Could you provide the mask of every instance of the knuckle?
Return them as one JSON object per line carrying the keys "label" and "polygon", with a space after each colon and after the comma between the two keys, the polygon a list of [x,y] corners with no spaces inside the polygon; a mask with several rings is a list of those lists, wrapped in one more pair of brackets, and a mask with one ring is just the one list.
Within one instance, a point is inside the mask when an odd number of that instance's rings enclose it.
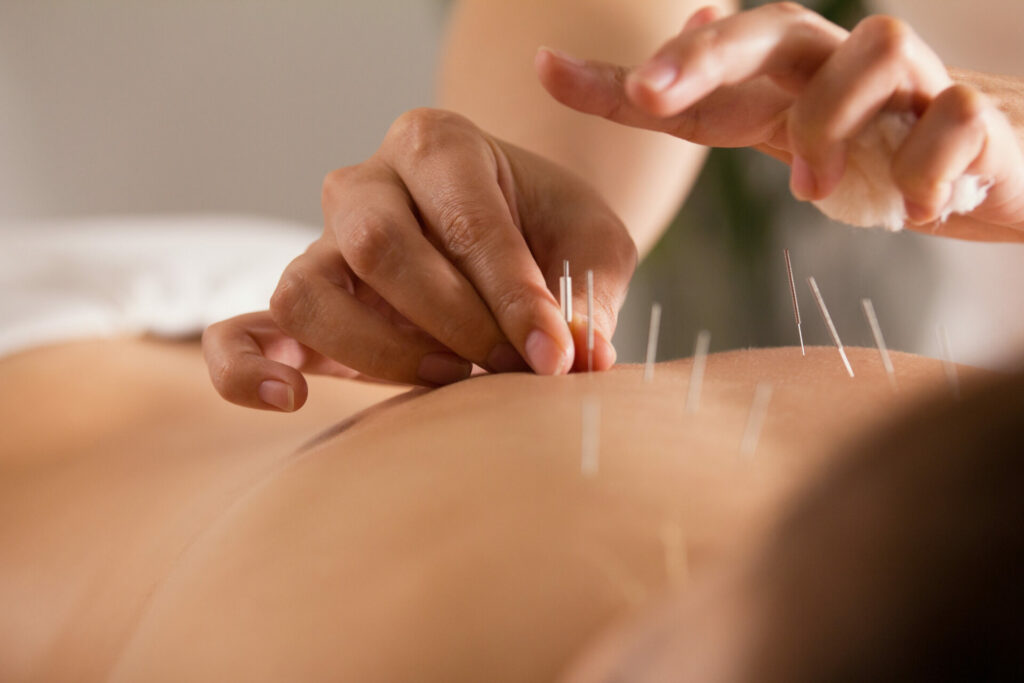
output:
{"label": "knuckle", "polygon": [[911,47],[914,39],[914,33],[908,24],[897,18],[886,15],[873,15],[862,20],[854,30],[853,35],[863,39],[867,42],[868,49],[875,59],[887,60],[902,59],[909,59]]}
{"label": "knuckle", "polygon": [[505,321],[514,319],[522,307],[545,296],[546,292],[538,290],[535,286],[524,283],[516,283],[505,288],[496,294],[491,306],[492,311],[497,319]]}
{"label": "knuckle", "polygon": [[307,276],[300,270],[290,266],[283,274],[270,300],[269,307],[272,319],[279,328],[288,333],[292,334],[301,318],[301,311],[307,298],[310,287]]}
{"label": "knuckle", "polygon": [[238,376],[240,371],[238,358],[226,356],[218,359],[211,364],[209,372],[212,383],[219,394],[227,400],[236,400],[241,397],[239,388],[233,380]]}
{"label": "knuckle", "polygon": [[347,261],[354,271],[363,279],[369,278],[385,269],[396,250],[396,239],[393,228],[388,222],[381,217],[370,215],[354,220],[345,230],[342,243],[343,252]]}
{"label": "knuckle", "polygon": [[772,3],[766,6],[766,10],[784,18],[797,18],[802,19],[807,17],[811,12],[806,7],[796,2],[787,1]]}
{"label": "knuckle", "polygon": [[846,134],[842,129],[843,119],[835,114],[831,103],[822,101],[820,98],[800,97],[794,102],[787,124],[787,133],[793,150],[814,166],[824,163],[828,154],[835,144],[842,140]]}
{"label": "knuckle", "polygon": [[479,339],[483,328],[477,321],[467,316],[448,316],[440,325],[438,331],[438,340],[450,347],[454,345],[475,347]]}
{"label": "knuckle", "polygon": [[[621,118],[627,101],[620,97],[615,97],[609,99],[605,105],[596,112],[599,116],[613,121],[617,121]],[[627,86],[627,82],[630,70],[624,67],[615,67],[611,73],[611,78],[617,92],[625,92]]]}
{"label": "knuckle", "polygon": [[839,136],[835,128],[835,123],[822,116],[816,109],[816,103],[807,103],[801,99],[794,105],[789,124],[788,133],[793,149],[801,156],[813,164],[819,161],[823,151]]}
{"label": "knuckle", "polygon": [[786,27],[787,32],[792,31],[820,31],[829,26],[830,22],[819,14],[796,2],[777,2],[761,6],[753,12],[763,11],[767,19]]}
{"label": "knuckle", "polygon": [[228,321],[220,321],[210,325],[203,330],[201,338],[201,344],[204,352],[211,352],[215,346],[219,345]]}
{"label": "knuckle", "polygon": [[632,274],[638,262],[639,256],[636,244],[621,220],[609,210],[590,219],[592,234],[597,235],[605,247],[602,251],[604,256],[603,267],[608,269],[616,276]]}
{"label": "knuckle", "polygon": [[941,107],[943,115],[955,124],[960,125],[970,124],[978,122],[982,119],[986,106],[986,102],[983,96],[971,87],[959,83],[950,87],[938,96],[935,104]]}
{"label": "knuckle", "polygon": [[722,32],[714,25],[709,25],[701,28],[691,35],[673,41],[672,50],[669,54],[678,61],[683,62],[693,59],[697,59],[703,68],[720,68],[715,59],[723,42]]}
{"label": "knuckle", "polygon": [[911,164],[898,157],[892,164],[891,173],[894,183],[904,196],[918,204],[926,206],[930,206],[938,201],[942,191],[943,181],[940,174],[936,173],[933,169],[923,168],[918,164]]}
{"label": "knuckle", "polygon": [[480,228],[486,224],[485,213],[480,207],[466,201],[452,200],[444,202],[439,212],[439,218],[442,242],[451,257],[459,262],[464,262],[473,258],[480,251],[486,232]]}
{"label": "knuckle", "polygon": [[892,163],[891,173],[894,183],[897,187],[906,197],[917,200],[928,194],[929,181],[925,179],[919,169],[915,170],[910,169],[906,164],[897,159]]}
{"label": "knuckle", "polygon": [[408,111],[397,118],[389,130],[387,137],[397,142],[402,148],[415,155],[425,155],[445,146],[456,132],[465,128],[468,122],[464,117],[449,111],[424,107]]}
{"label": "knuckle", "polygon": [[329,215],[329,208],[336,203],[336,198],[341,194],[343,190],[354,182],[359,170],[359,166],[349,166],[336,169],[328,173],[325,177],[322,183],[321,194],[321,206],[325,215]]}
{"label": "knuckle", "polygon": [[622,271],[630,275],[635,271],[639,261],[639,253],[635,242],[623,228],[624,234],[621,236],[615,249],[615,253],[620,259],[620,267]]}

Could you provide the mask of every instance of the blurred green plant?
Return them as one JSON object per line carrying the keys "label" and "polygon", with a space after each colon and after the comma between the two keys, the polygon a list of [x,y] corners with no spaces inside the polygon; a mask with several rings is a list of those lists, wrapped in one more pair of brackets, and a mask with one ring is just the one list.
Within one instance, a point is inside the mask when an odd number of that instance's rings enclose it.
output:
{"label": "blurred green plant", "polygon": [[[744,296],[743,320],[719,321],[715,326],[726,333],[717,340],[726,347],[773,343],[770,336],[780,320],[773,295],[774,262],[768,253],[780,202],[791,200],[781,172],[765,172],[766,164],[778,164],[749,149],[713,149],[710,154],[703,172],[689,199],[675,220],[671,230],[648,257],[645,266],[663,272],[679,262],[679,254],[685,252],[695,236],[687,233],[694,230],[715,232],[714,236],[704,235],[704,241],[718,242],[731,263],[732,290]],[[803,3],[836,24],[850,28],[866,15],[864,0],[822,0]],[[765,1],[743,2],[746,9],[769,3]],[[705,310],[705,325],[716,321],[706,319],[710,314]]]}
{"label": "blurred green plant", "polygon": [[[732,149],[715,149],[708,160],[706,173],[717,180],[716,185],[721,196],[720,207],[723,223],[722,228],[728,232],[732,249],[736,257],[749,264],[764,251],[778,193],[757,192],[750,178],[750,150]],[[865,15],[863,0],[823,0],[817,3],[811,2],[802,3],[815,10],[834,23],[850,28]],[[749,8],[769,3],[761,2],[744,2],[745,7]]]}

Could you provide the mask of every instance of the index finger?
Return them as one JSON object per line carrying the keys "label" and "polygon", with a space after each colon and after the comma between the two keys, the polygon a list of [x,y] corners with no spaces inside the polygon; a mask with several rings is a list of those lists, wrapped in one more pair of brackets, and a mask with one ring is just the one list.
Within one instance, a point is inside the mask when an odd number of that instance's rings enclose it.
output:
{"label": "index finger", "polygon": [[[744,107],[737,106],[737,98],[724,91],[712,94],[697,105],[669,117],[656,115],[636,104],[626,93],[626,83],[630,72],[626,67],[593,60],[582,60],[542,47],[535,56],[535,67],[543,86],[559,102],[580,112],[599,116],[619,124],[661,132],[698,144],[719,147],[757,146],[768,154],[779,156],[778,151],[761,144],[771,139],[778,126],[776,117],[770,116],[761,121],[751,117]],[[792,97],[769,83],[752,83],[742,101],[754,101],[775,112],[781,112],[791,105]]]}
{"label": "index finger", "polygon": [[561,374],[568,371],[573,361],[573,339],[518,224],[514,200],[515,186],[507,160],[469,121],[456,115],[434,110],[416,110],[400,118],[388,136],[390,144],[381,149],[387,162],[399,173],[429,230],[428,235],[477,289],[510,342],[538,374]]}
{"label": "index finger", "polygon": [[625,86],[630,98],[643,109],[657,116],[669,116],[679,113],[720,87],[749,81],[760,76],[769,76],[781,87],[796,93],[848,35],[845,30],[829,22],[816,13],[792,2],[767,5],[682,32],[659,50],[651,60],[630,74]]}

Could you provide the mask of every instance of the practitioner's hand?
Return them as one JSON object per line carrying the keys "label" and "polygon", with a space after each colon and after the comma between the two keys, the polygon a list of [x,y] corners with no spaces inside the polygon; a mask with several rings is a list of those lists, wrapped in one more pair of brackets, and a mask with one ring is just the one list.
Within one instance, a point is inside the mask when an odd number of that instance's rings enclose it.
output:
{"label": "practitioner's hand", "polygon": [[977,90],[954,82],[940,60],[906,24],[886,16],[867,17],[850,33],[796,3],[775,3],[720,19],[713,7],[698,11],[677,36],[638,69],[577,59],[542,48],[535,61],[542,83],[556,99],[575,109],[628,125],[662,131],[700,144],[727,147],[753,146],[791,165],[791,189],[798,198],[815,201],[830,194],[844,174],[847,142],[881,110],[912,111],[921,117],[894,156],[891,169],[895,183],[903,193],[910,221],[920,225],[935,223],[950,194],[952,181],[968,172],[993,181],[987,199],[969,216],[974,220],[931,229],[974,239],[1020,239],[1024,222],[1024,156],[1007,116]]}
{"label": "practitioner's hand", "polygon": [[[244,316],[212,327],[203,338],[214,384],[227,400],[254,407],[281,406],[259,395],[264,380],[284,383],[270,387],[285,398],[290,387],[294,408],[302,405],[307,387],[297,369],[431,386],[446,384],[468,377],[474,364],[493,372],[533,369],[538,374],[557,374],[587,367],[585,269],[594,270],[595,370],[612,366],[616,355],[610,341],[636,261],[636,249],[623,224],[584,181],[546,160],[486,135],[462,116],[422,108],[403,115],[392,126],[378,152],[366,162],[329,173],[323,188],[325,227],[322,237],[288,266],[271,301],[270,315]],[[564,258],[571,262],[575,319],[571,330],[565,323],[555,296]]]}

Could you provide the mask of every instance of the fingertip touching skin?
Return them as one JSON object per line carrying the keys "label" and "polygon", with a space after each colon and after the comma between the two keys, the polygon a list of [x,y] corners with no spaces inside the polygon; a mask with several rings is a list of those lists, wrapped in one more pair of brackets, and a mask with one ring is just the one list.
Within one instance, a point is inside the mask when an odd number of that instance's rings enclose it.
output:
{"label": "fingertip touching skin", "polygon": [[[575,348],[572,370],[587,370],[586,321],[587,302],[586,272],[593,271],[595,347],[593,369],[603,370],[613,366],[616,355],[610,341],[614,333],[618,312],[623,304],[638,258],[636,245],[622,222],[604,203],[595,190],[570,174],[536,155],[511,145],[504,146],[512,175],[520,177],[529,169],[550,171],[549,180],[544,186],[523,185],[518,199],[523,216],[540,216],[548,229],[527,235],[529,247],[543,270],[549,288],[555,289],[563,272],[564,259],[570,263],[574,319],[569,327],[571,343]],[[551,191],[563,201],[551,202]]]}
{"label": "fingertip touching skin", "polygon": [[[435,387],[469,378],[474,364],[493,372],[532,370],[545,375],[586,368],[586,336],[566,323],[554,294],[563,259],[569,259],[581,284],[587,269],[595,271],[595,370],[611,367],[616,355],[609,341],[636,262],[636,248],[624,226],[593,189],[574,174],[542,158],[486,135],[462,116],[437,110],[418,109],[401,116],[391,127],[378,152],[367,161],[329,173],[322,187],[325,233],[287,266],[271,299],[269,310],[219,323],[207,331],[204,346],[212,380],[223,397],[240,405],[291,412],[305,403],[307,389],[302,371]],[[585,290],[574,286],[577,311],[585,310]]]}
{"label": "fingertip touching skin", "polygon": [[507,339],[539,374],[563,374],[572,364],[572,340],[525,237],[516,199],[516,183],[509,170],[503,149],[462,116],[437,110],[419,109],[402,116],[391,129],[382,147],[382,159],[400,176],[436,248],[464,275],[483,300]]}

